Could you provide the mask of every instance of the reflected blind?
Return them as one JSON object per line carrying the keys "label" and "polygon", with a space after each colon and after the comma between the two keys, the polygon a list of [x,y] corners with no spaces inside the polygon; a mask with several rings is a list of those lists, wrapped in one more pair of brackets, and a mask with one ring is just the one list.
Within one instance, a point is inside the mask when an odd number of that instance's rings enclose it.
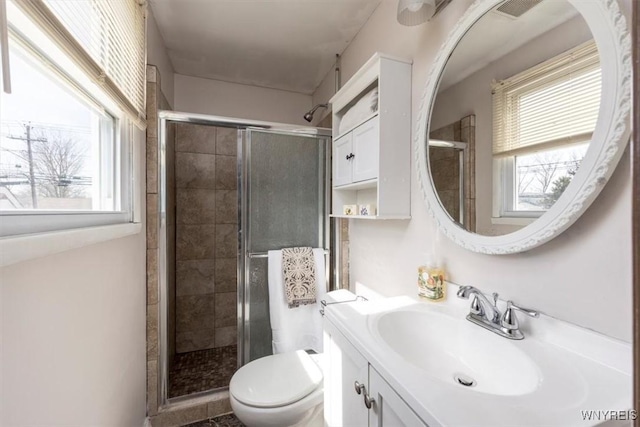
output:
{"label": "reflected blind", "polygon": [[20,6],[81,66],[94,80],[105,88],[120,105],[123,110],[133,115],[138,123],[144,122],[145,115],[146,59],[145,21],[146,5],[138,0],[19,0],[15,3]]}
{"label": "reflected blind", "polygon": [[493,106],[493,155],[508,156],[579,142],[588,141],[591,137],[598,118],[601,90],[601,72],[598,52],[595,43],[591,41],[577,47],[513,77],[496,83],[492,84]]}

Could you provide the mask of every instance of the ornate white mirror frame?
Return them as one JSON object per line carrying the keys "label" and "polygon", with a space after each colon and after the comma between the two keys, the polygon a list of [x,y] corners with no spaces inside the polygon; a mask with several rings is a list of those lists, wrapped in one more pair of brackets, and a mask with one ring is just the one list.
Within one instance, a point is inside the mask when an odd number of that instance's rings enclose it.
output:
{"label": "ornate white mirror frame", "polygon": [[625,18],[620,11],[616,0],[567,0],[582,16],[591,30],[598,49],[602,66],[602,94],[599,116],[590,146],[575,177],[556,203],[536,221],[513,233],[497,236],[486,236],[469,232],[453,221],[442,205],[436,192],[429,168],[427,148],[430,119],[440,80],[451,54],[467,31],[486,13],[504,1],[502,0],[477,0],[469,8],[450,33],[437,55],[428,77],[419,112],[415,140],[415,151],[419,184],[431,215],[442,232],[457,244],[471,251],[488,254],[508,254],[522,252],[539,246],[557,236],[571,225],[585,212],[609,179],[621,157],[630,135],[631,83],[632,69],[631,42]]}

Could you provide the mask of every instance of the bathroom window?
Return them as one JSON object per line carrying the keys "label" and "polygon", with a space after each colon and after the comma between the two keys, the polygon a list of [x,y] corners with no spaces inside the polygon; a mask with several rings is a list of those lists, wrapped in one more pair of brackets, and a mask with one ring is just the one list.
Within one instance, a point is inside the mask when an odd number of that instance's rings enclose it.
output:
{"label": "bathroom window", "polygon": [[598,53],[594,42],[588,42],[506,80],[495,83],[493,87],[493,104],[494,218],[520,218],[526,221],[540,216],[558,200],[577,172],[587,151],[598,116],[601,88],[601,77]]}
{"label": "bathroom window", "polygon": [[[142,126],[144,110],[144,90],[136,93],[136,72],[130,74],[123,85],[109,75],[113,68],[92,59],[95,53],[91,47],[101,40],[96,21],[92,19],[92,10],[105,2],[35,2],[30,5],[9,1],[7,5],[9,36],[9,68],[11,93],[2,92],[0,96],[0,237],[84,227],[132,222],[134,218],[132,148],[136,123]],[[71,33],[77,42],[56,40],[55,31]],[[30,19],[36,12],[44,14],[47,19]],[[89,65],[93,64],[100,77],[92,76]],[[76,12],[84,21],[73,17]],[[38,12],[28,7],[41,7]],[[107,46],[103,56],[109,57]],[[111,49],[118,45],[112,41]],[[132,7],[138,4],[131,0]]]}

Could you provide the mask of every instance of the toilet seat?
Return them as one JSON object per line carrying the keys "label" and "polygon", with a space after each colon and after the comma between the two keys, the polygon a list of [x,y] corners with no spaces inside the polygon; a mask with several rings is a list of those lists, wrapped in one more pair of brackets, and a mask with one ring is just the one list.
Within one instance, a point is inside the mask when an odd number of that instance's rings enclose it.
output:
{"label": "toilet seat", "polygon": [[257,408],[276,408],[290,405],[305,398],[322,386],[323,382],[323,375],[321,369],[316,361],[303,350],[278,354],[255,360],[239,369],[231,379],[229,389],[234,399],[245,405]]}

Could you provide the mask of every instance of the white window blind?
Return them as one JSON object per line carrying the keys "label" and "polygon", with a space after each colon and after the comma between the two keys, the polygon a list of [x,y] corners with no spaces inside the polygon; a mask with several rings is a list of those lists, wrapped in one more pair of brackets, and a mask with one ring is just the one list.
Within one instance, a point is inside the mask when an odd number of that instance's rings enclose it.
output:
{"label": "white window blind", "polygon": [[493,154],[500,156],[510,156],[573,143],[588,141],[591,137],[598,118],[601,90],[601,77],[599,57],[596,45],[592,40],[513,77],[496,83],[492,86],[493,100]]}
{"label": "white window blind", "polygon": [[14,2],[19,6],[69,54],[89,75],[92,79],[106,89],[125,112],[129,113],[138,124],[143,126],[145,118],[145,76],[146,68],[145,11],[146,5],[138,0],[18,0]]}

